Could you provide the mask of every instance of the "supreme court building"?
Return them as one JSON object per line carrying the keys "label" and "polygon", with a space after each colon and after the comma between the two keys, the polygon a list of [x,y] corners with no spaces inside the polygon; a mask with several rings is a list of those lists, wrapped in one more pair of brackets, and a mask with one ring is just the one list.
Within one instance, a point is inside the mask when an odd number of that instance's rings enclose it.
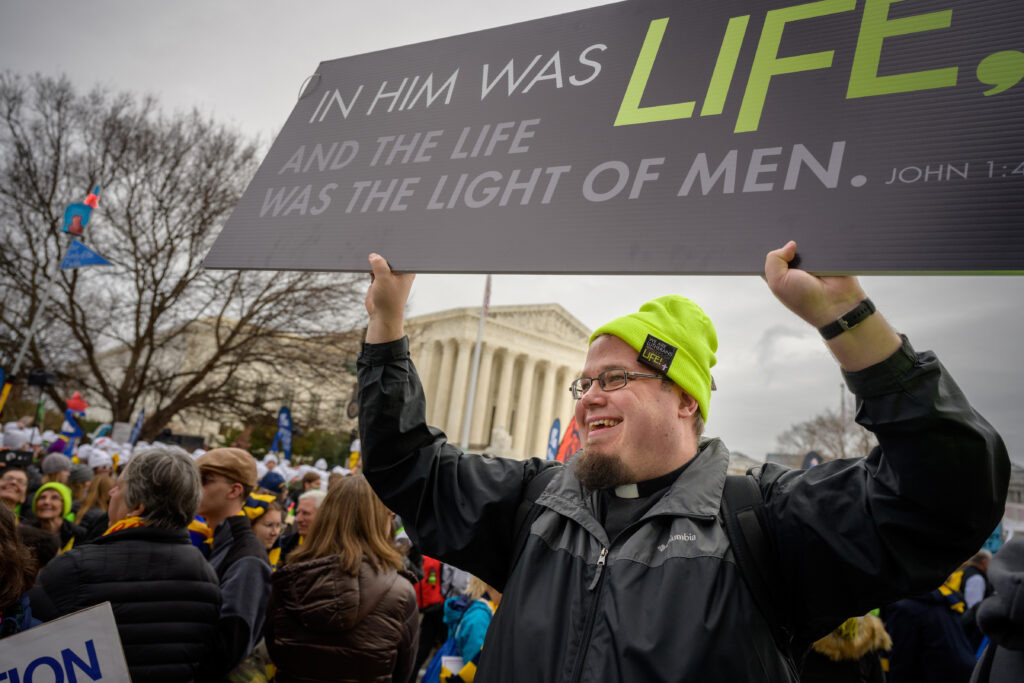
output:
{"label": "supreme court building", "polygon": [[[545,456],[550,429],[556,417],[560,420],[563,434],[575,407],[568,387],[583,367],[590,330],[558,304],[490,306],[485,322],[467,450],[520,458]],[[444,430],[452,444],[460,445],[481,308],[471,306],[406,319],[405,328],[410,340],[412,357],[424,385],[428,424]]]}

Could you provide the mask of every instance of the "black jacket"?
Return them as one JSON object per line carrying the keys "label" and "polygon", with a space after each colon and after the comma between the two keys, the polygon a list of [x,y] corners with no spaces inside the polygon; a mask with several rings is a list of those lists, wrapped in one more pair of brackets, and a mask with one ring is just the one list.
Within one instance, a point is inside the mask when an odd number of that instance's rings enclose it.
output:
{"label": "black jacket", "polygon": [[221,599],[216,574],[197,549],[191,545],[187,531],[142,527],[126,529],[104,536],[56,557],[41,573],[31,596],[34,616],[46,621],[107,601],[111,602],[126,660],[133,680],[157,683],[203,680],[207,658],[216,655],[213,645]]}
{"label": "black jacket", "polygon": [[[517,540],[513,522],[529,480],[550,463],[536,459],[521,461],[464,454],[425,422],[423,393],[404,340],[365,346],[359,360],[360,430],[366,476],[385,503],[402,516],[411,538],[426,554],[468,570],[505,593],[488,633],[479,670],[479,681],[699,681],[796,680],[793,663],[777,650],[769,628],[741,578],[719,515],[729,453],[718,439],[703,440],[700,453],[645,516],[610,540],[595,513],[595,495],[585,491],[569,467],[562,468],[536,502],[543,510],[530,527],[516,563]],[[857,422],[876,433],[881,445],[866,459],[835,461],[801,472],[767,464],[757,471],[773,553],[784,581],[775,596],[784,626],[818,638],[849,617],[898,598],[932,589],[983,543],[1001,516],[1010,469],[1004,445],[990,425],[973,410],[932,353],[916,354],[907,342],[885,362],[845,377],[859,401]]]}
{"label": "black jacket", "polygon": [[240,514],[224,519],[215,529],[213,547],[209,560],[219,579],[222,598],[222,606],[218,628],[218,649],[223,673],[230,671],[252,652],[261,635],[270,585],[271,572],[266,549],[253,532],[248,517]]}

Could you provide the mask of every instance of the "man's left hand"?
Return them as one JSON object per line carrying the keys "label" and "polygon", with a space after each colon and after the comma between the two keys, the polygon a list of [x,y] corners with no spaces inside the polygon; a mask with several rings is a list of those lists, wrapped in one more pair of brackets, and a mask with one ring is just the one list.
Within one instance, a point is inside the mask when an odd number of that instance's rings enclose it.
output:
{"label": "man's left hand", "polygon": [[[765,279],[774,295],[790,310],[816,328],[822,327],[854,309],[866,296],[857,278],[850,276],[817,276],[790,266],[796,254],[797,243],[790,241],[786,245],[767,254],[765,265]],[[885,360],[901,346],[902,340],[877,311],[855,327],[829,340],[828,346],[843,368],[849,371],[860,370]]]}

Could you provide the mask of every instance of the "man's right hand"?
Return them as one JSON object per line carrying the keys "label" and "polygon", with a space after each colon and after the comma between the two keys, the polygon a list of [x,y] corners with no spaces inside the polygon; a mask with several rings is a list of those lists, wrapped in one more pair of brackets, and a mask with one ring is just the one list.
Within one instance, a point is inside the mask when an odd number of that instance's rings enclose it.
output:
{"label": "man's right hand", "polygon": [[369,258],[371,269],[371,283],[368,289],[365,303],[369,318],[366,339],[366,343],[385,343],[400,339],[404,336],[403,321],[406,304],[415,274],[410,273],[400,274],[393,272],[385,259],[377,253],[370,253]]}

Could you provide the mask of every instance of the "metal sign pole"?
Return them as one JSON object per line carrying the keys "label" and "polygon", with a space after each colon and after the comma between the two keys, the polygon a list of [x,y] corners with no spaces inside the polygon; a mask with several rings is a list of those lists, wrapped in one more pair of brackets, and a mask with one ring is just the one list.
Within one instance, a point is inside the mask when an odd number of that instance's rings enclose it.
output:
{"label": "metal sign pole", "polygon": [[488,310],[491,287],[491,275],[487,274],[484,299],[480,315],[472,365],[469,387],[461,437],[461,447],[465,452],[469,447],[470,431],[474,405],[481,352],[484,325]]}

